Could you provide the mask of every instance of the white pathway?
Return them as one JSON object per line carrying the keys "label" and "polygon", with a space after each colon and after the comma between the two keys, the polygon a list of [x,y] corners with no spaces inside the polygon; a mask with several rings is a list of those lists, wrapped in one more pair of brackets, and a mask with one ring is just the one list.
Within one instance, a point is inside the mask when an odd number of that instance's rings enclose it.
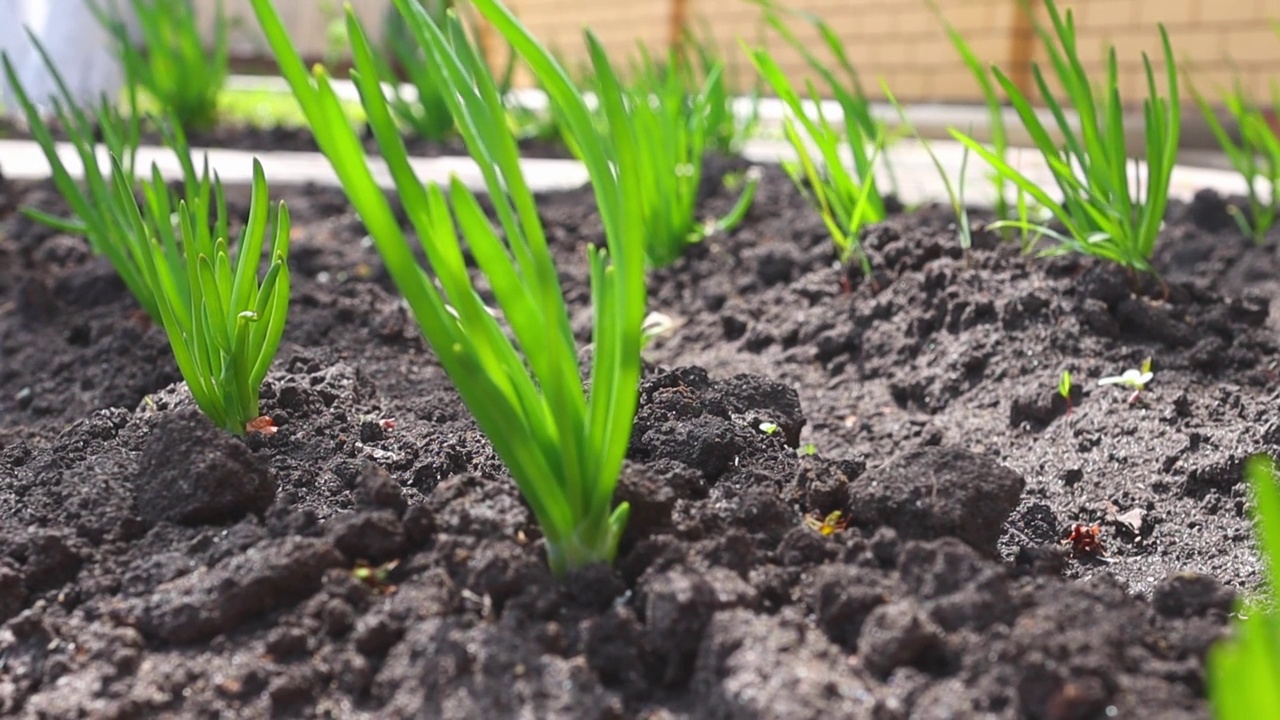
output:
{"label": "white pathway", "polygon": [[[325,157],[315,153],[229,150],[214,148],[195,148],[196,154],[205,153],[224,182],[231,184],[250,182],[254,155],[260,159],[269,182],[275,185],[337,184],[337,178]],[[903,202],[947,201],[945,186],[932,160],[918,141],[902,140],[893,145],[886,155],[897,181],[896,191]],[[1232,195],[1246,190],[1244,180],[1230,170],[1210,168],[1224,164],[1219,152],[1187,151],[1183,156],[1196,166],[1180,166],[1174,171],[1172,196],[1185,199],[1204,187]],[[984,108],[932,105],[907,107],[908,118],[926,136],[947,136],[946,127],[973,127],[980,138],[986,115]],[[583,167],[573,160],[525,159],[525,175],[534,191],[552,191],[579,187],[589,179]],[[49,167],[38,145],[28,141],[0,140],[0,170],[7,178],[38,179],[49,176]],[[413,167],[424,182],[445,182],[454,174],[472,188],[483,191],[483,180],[475,163],[467,157],[413,158]],[[988,169],[979,157],[969,157],[964,199],[971,205],[989,205],[994,197]],[[785,140],[759,139],[749,142],[743,154],[753,162],[768,163],[794,157]],[[965,156],[960,144],[948,139],[928,141],[950,177],[957,178]],[[1036,152],[1015,150],[1015,164],[1056,196],[1051,177]],[[164,148],[142,147],[138,158],[143,169],[156,162],[166,177],[180,177],[180,169],[173,155]],[[231,76],[229,88],[287,92],[287,85],[279,77]],[[765,125],[778,125],[786,112],[781,102],[767,98],[760,104],[760,116]],[[545,105],[546,97],[537,90],[515,90],[515,101],[534,110]],[[386,189],[394,186],[383,162],[375,158],[370,161],[377,179]],[[69,145],[58,148],[72,174],[80,173],[80,162]],[[335,90],[340,97],[359,99],[350,81],[335,80]],[[886,120],[896,121],[896,111],[879,103],[874,111]],[[838,107],[823,107],[830,118],[838,115]],[[749,103],[744,98],[740,113],[749,112]]]}
{"label": "white pathway", "polygon": [[[319,153],[301,152],[231,150],[218,148],[192,148],[198,166],[206,153],[211,167],[226,185],[247,184],[252,181],[252,162],[255,156],[261,161],[267,181],[273,185],[298,185],[310,183],[336,185],[339,181],[327,159]],[[10,179],[41,179],[49,176],[50,168],[41,148],[34,141],[16,140],[0,140],[0,173]],[[579,163],[569,160],[526,159],[522,161],[529,181],[535,191],[551,191],[579,187],[587,181],[587,173]],[[455,174],[469,186],[482,190],[483,179],[476,164],[468,157],[411,158],[415,172],[425,182],[446,182]],[[154,163],[166,178],[181,178],[181,169],[174,154],[165,147],[141,147],[137,158],[138,168],[149,168]],[[76,152],[71,144],[59,143],[58,152],[69,172],[79,178],[84,170]],[[375,177],[385,189],[395,186],[385,165],[379,158],[369,158]],[[100,161],[105,165],[105,152]]]}
{"label": "white pathway", "polygon": [[[252,176],[252,161],[255,156],[261,160],[268,181],[274,185],[337,184],[337,178],[326,158],[316,153],[195,148],[197,156],[207,153],[211,165],[226,184],[248,183]],[[903,202],[946,201],[945,185],[924,148],[917,141],[900,141],[887,153],[898,183],[897,191]],[[528,159],[523,161],[527,181],[537,192],[570,189],[583,185],[589,179],[584,169],[576,160]],[[1174,170],[1172,196],[1186,200],[1203,187],[1230,194],[1245,192],[1244,179],[1228,170],[1180,166]],[[11,179],[40,179],[49,176],[49,166],[40,148],[32,141],[0,140],[0,173]],[[483,179],[475,162],[465,157],[413,158],[413,167],[424,182],[445,182],[454,174],[471,187],[482,191]],[[966,204],[985,205],[993,200],[993,185],[986,179],[989,172],[979,157],[970,157],[967,169]],[[750,142],[743,153],[755,163],[777,162],[793,155],[785,141],[759,140]],[[166,177],[180,177],[180,169],[173,154],[164,148],[144,147],[139,151],[139,167],[149,167],[154,161]],[[931,141],[931,146],[952,178],[958,177],[963,158],[962,146],[954,141]],[[1052,179],[1039,156],[1030,151],[1015,151],[1016,164],[1047,189],[1052,188]],[[73,176],[83,172],[72,146],[63,144],[58,149]],[[375,176],[386,189],[394,186],[382,160],[371,158]]]}

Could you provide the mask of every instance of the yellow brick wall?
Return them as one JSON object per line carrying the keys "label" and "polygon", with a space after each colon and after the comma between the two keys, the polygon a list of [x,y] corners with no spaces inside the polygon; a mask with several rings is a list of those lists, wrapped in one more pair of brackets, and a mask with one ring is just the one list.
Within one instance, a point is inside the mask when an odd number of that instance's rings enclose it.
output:
{"label": "yellow brick wall", "polygon": [[[1280,38],[1271,26],[1280,19],[1280,0],[1066,0],[1059,5],[1073,10],[1081,37],[1081,49],[1092,66],[1101,68],[1104,57],[1102,47],[1107,43],[1116,44],[1122,91],[1140,92],[1145,79],[1141,56],[1144,51],[1158,64],[1161,54],[1157,23],[1163,23],[1168,30],[1175,54],[1193,83],[1203,91],[1211,92],[1239,77],[1247,89],[1258,94],[1269,94],[1272,78],[1280,79]],[[1043,52],[1037,52],[1036,58],[1043,61]]]}
{"label": "yellow brick wall", "polygon": [[[1239,74],[1247,87],[1256,92],[1268,92],[1273,77],[1280,78],[1280,40],[1269,25],[1280,20],[1280,0],[1059,0],[1059,6],[1074,13],[1081,51],[1092,71],[1103,71],[1105,44],[1116,44],[1123,96],[1140,99],[1144,81],[1141,53],[1148,52],[1159,69],[1160,43],[1156,23],[1164,23],[1169,31],[1176,55],[1196,85],[1208,92]],[[924,0],[791,0],[789,7],[818,14],[836,29],[870,93],[878,96],[881,77],[899,98],[910,101],[972,102],[981,98],[978,89]],[[621,2],[617,0],[511,0],[511,5],[532,28],[576,60],[581,59],[581,29],[589,24],[614,51],[628,52],[636,38],[660,46],[669,37],[675,0]],[[936,0],[943,15],[964,34],[979,56],[1016,74],[1020,52],[1043,64],[1046,58],[1038,42],[1031,41],[1017,0]],[[739,39],[754,44],[763,35],[759,8],[743,0],[685,0],[687,18],[696,25],[707,20],[719,42],[737,52]],[[797,77],[807,76],[804,61],[768,31],[768,46],[776,52],[783,67]],[[822,50],[817,35],[798,22],[792,25],[816,52]],[[746,79],[747,63],[739,58],[737,79]],[[1040,6],[1035,18],[1047,24],[1049,14]]]}
{"label": "yellow brick wall", "polygon": [[[274,5],[300,52],[307,58],[320,58],[326,53],[328,38],[328,25],[332,19],[342,17],[344,3],[349,2],[367,29],[381,28],[384,13],[390,5],[390,0],[276,0]],[[232,55],[238,57],[259,57],[268,54],[249,0],[221,0],[224,11],[231,24],[229,35]],[[197,11],[211,33],[217,0],[196,0]]]}
{"label": "yellow brick wall", "polygon": [[[1059,0],[1059,5],[1075,14],[1081,50],[1091,68],[1101,72],[1106,43],[1117,45],[1123,94],[1133,99],[1143,83],[1141,52],[1146,51],[1159,60],[1158,21],[1167,25],[1176,52],[1195,84],[1207,92],[1231,81],[1237,70],[1247,87],[1256,92],[1268,91],[1273,77],[1280,78],[1280,41],[1269,25],[1280,19],[1280,0]],[[745,85],[754,75],[737,45],[741,39],[753,44],[765,37],[786,70],[798,78],[806,76],[804,61],[762,25],[760,9],[746,0],[507,0],[510,5],[538,37],[576,64],[586,59],[581,32],[591,26],[610,52],[626,58],[641,41],[661,51],[671,37],[676,5],[683,2],[685,18],[696,27],[709,22],[716,40],[734,52],[738,84]],[[878,96],[881,77],[905,101],[972,102],[981,95],[924,0],[790,0],[787,6],[819,14],[836,29],[871,94]],[[963,32],[982,59],[996,63],[1018,77],[1019,57],[1045,61],[1043,49],[1030,42],[1018,0],[935,0],[945,17]],[[319,58],[325,51],[327,18],[324,7],[341,7],[341,0],[278,1],[277,7],[304,55]],[[248,0],[224,0],[228,13],[237,20],[233,47],[240,56],[263,52]],[[388,0],[350,0],[369,28],[379,28]],[[792,25],[815,51],[826,57],[815,33],[799,22]],[[197,0],[209,18],[214,0]],[[1047,13],[1040,7],[1036,16],[1047,23]]]}

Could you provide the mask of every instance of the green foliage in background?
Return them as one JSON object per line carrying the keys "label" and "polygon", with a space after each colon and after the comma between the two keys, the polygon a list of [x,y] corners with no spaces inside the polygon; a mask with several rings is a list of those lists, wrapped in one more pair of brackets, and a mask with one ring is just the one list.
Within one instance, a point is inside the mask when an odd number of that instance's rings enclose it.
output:
{"label": "green foliage in background", "polygon": [[217,122],[218,96],[225,87],[229,71],[228,23],[220,0],[216,4],[211,48],[205,46],[203,31],[192,0],[125,0],[137,20],[141,36],[139,44],[124,19],[119,0],[91,0],[90,4],[99,21],[111,36],[115,51],[123,66],[127,82],[140,88],[163,108],[163,114],[181,126],[185,132],[211,129]]}
{"label": "green foliage in background", "polygon": [[[956,129],[951,133],[1049,212],[1064,231],[1022,220],[1002,220],[989,227],[1016,227],[1044,233],[1060,242],[1050,253],[1076,252],[1106,259],[1135,270],[1151,272],[1150,261],[1168,202],[1171,175],[1177,158],[1181,122],[1177,72],[1167,32],[1160,26],[1168,94],[1160,94],[1150,59],[1143,53],[1148,95],[1143,103],[1145,176],[1131,181],[1131,162],[1126,141],[1125,108],[1120,97],[1118,63],[1115,47],[1109,49],[1105,76],[1100,84],[1091,81],[1080,58],[1072,12],[1060,13],[1054,0],[1045,0],[1052,26],[1036,25],[1066,103],[1060,101],[1038,65],[1032,67],[1040,101],[1049,111],[1061,140],[1055,140],[1031,101],[999,67],[992,71],[1050,169],[1062,197],[1054,200],[1041,186],[990,149]],[[1078,126],[1067,116],[1068,109],[1076,111]]]}

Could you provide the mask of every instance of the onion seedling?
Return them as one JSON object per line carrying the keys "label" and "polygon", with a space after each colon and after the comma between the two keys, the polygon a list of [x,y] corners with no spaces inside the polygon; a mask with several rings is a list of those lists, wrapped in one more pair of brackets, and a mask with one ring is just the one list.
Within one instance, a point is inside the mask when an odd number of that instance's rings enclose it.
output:
{"label": "onion seedling", "polygon": [[259,391],[281,341],[289,304],[290,276],[287,264],[290,224],[286,206],[280,203],[269,253],[269,267],[259,284],[258,275],[269,223],[269,193],[262,166],[255,158],[249,215],[233,256],[224,194],[216,177],[211,180],[206,160],[202,174],[197,175],[184,139],[179,134],[169,138],[184,168],[184,194],[175,209],[167,183],[153,164],[151,178],[143,182],[144,208],[138,208],[131,183],[114,160],[112,177],[117,211],[128,219],[129,252],[154,300],[176,361],[198,407],[217,425],[239,436],[251,431],[274,433],[274,425],[259,415]]}
{"label": "onion seedling", "polygon": [[[596,94],[601,106],[620,105],[627,113],[624,121],[605,119],[605,147],[615,161],[624,154],[623,148],[645,148],[635,159],[642,183],[640,197],[647,229],[647,254],[652,267],[664,267],[678,260],[688,246],[717,231],[731,230],[745,215],[754,197],[757,180],[749,180],[733,209],[719,221],[700,222],[696,219],[698,192],[701,183],[704,154],[715,127],[711,126],[726,94],[721,64],[714,65],[694,90],[688,89],[693,80],[680,67],[678,57],[673,51],[665,68],[659,65],[642,45],[630,85],[597,81]],[[597,63],[610,62],[601,49]]]}
{"label": "onion seedling", "polygon": [[205,48],[205,33],[192,0],[126,0],[137,19],[143,42],[140,48],[118,9],[117,0],[107,0],[111,7],[103,7],[94,0],[90,5],[111,38],[128,80],[139,85],[161,106],[164,114],[174,119],[185,131],[210,129],[216,122],[219,96],[225,86],[229,71],[229,23],[220,0],[216,0],[212,44],[212,50]]}
{"label": "onion seedling", "polygon": [[[963,35],[947,20],[934,0],[926,0],[928,6],[942,24],[951,42],[980,88],[987,112],[989,126],[988,133],[993,154],[1002,159],[1008,159],[1010,145],[1007,128],[1004,119],[1004,107],[999,95],[991,70],[979,57]],[[1031,248],[1040,234],[1028,230],[1031,210],[1026,191],[1013,183],[1014,204],[1009,203],[1009,180],[1000,172],[992,172],[992,180],[995,186],[994,212],[999,219],[1017,219],[1021,226],[1021,244],[1025,252]],[[961,177],[965,174],[962,168]]]}
{"label": "onion seedling", "polygon": [[[377,55],[379,75],[389,88],[389,105],[395,117],[419,138],[432,141],[442,141],[454,131],[454,124],[442,86],[433,81],[433,74],[427,66],[429,60],[425,52],[416,42],[403,21],[403,16],[393,7],[388,7],[384,24],[384,42],[387,57]],[[439,21],[443,19],[444,12],[454,4],[450,1],[442,2],[431,2],[427,12]],[[397,65],[408,81],[408,86],[403,85],[394,71]]]}
{"label": "onion seedling", "polygon": [[[308,73],[270,0],[250,0],[264,35],[313,132],[439,361],[527,501],[544,534],[549,565],[556,576],[588,564],[612,561],[629,513],[626,503],[613,507],[613,495],[630,438],[637,404],[646,298],[645,267],[646,220],[641,199],[645,189],[640,156],[657,151],[642,142],[610,148],[596,128],[587,105],[560,64],[497,0],[476,0],[475,8],[513,46],[548,92],[552,110],[571,137],[591,177],[608,248],[588,247],[594,321],[590,382],[583,383],[566,303],[533,195],[525,181],[514,136],[492,72],[452,12],[442,27],[414,0],[393,0],[414,39],[427,53],[430,71],[444,89],[457,127],[482,172],[500,230],[495,228],[473,193],[455,178],[447,188],[423,184],[415,175],[381,87],[370,41],[352,9],[346,9],[355,81],[372,130],[429,266],[420,267],[385,193],[376,183],[359,137],[341,118],[341,103],[323,66]],[[604,112],[612,126],[625,126],[627,109],[599,42],[588,34],[591,56],[603,87]],[[463,248],[464,239],[479,273],[485,277],[505,325],[488,310],[472,279]]]}
{"label": "onion seedling", "polygon": [[[762,48],[749,51],[757,68],[792,114],[784,120],[784,132],[798,160],[784,165],[793,182],[818,210],[836,247],[838,259],[843,263],[856,259],[865,275],[870,276],[872,272],[870,261],[861,247],[861,232],[865,224],[882,221],[885,216],[883,203],[875,187],[874,165],[884,144],[883,134],[876,136],[873,150],[864,163],[857,162],[854,174],[845,167],[841,154],[842,135],[827,118],[818,103],[816,120],[806,114],[801,98],[772,56]],[[816,91],[810,82],[809,91],[812,98],[818,100]],[[856,145],[861,142],[854,137],[849,143]],[[817,148],[811,149],[809,141]]]}
{"label": "onion seedling", "polygon": [[1237,603],[1231,634],[1210,649],[1207,659],[1206,678],[1208,698],[1218,720],[1246,720],[1280,717],[1280,684],[1275,681],[1280,675],[1280,618],[1275,609],[1280,602],[1280,582],[1276,579],[1280,570],[1280,490],[1273,458],[1257,454],[1247,462],[1244,474],[1253,491],[1255,529],[1269,580],[1261,597],[1251,601]]}
{"label": "onion seedling", "polygon": [[[757,70],[790,112],[784,123],[786,138],[799,159],[785,166],[794,183],[818,210],[831,236],[841,262],[857,261],[866,276],[872,273],[871,265],[861,246],[861,231],[866,224],[883,221],[887,214],[882,194],[877,184],[876,165],[890,137],[885,126],[870,115],[870,105],[857,75],[834,31],[820,19],[804,14],[817,28],[848,79],[848,84],[842,81],[816,57],[782,20],[777,7],[769,0],[754,0],[766,10],[767,21],[799,52],[822,78],[839,105],[843,116],[840,128],[822,110],[822,100],[812,80],[805,83],[808,99],[815,109],[816,119],[807,111],[806,102],[770,52],[763,48],[748,48],[748,54]],[[852,156],[852,172],[846,166],[843,155],[845,145]]]}
{"label": "onion seedling", "polygon": [[78,106],[68,86],[39,41],[29,33],[30,39],[55,82],[58,93],[51,101],[54,117],[66,133],[83,170],[83,185],[72,176],[59,152],[49,123],[22,86],[7,55],[2,58],[8,84],[24,114],[30,131],[50,166],[53,183],[72,211],[72,218],[60,218],[30,207],[23,207],[22,212],[32,219],[66,233],[85,237],[95,253],[105,257],[153,322],[162,322],[152,290],[142,277],[135,260],[128,249],[133,241],[129,220],[117,202],[110,178],[111,166],[102,160],[93,136],[100,135],[108,155],[116,158],[121,170],[131,184],[140,131],[136,113],[127,118],[111,109],[112,104],[104,97],[100,104],[101,111],[95,117]]}
{"label": "onion seedling", "polygon": [[1067,407],[1066,414],[1069,415],[1072,413],[1072,378],[1069,370],[1063,370],[1058,386],[1058,393],[1064,400]]}
{"label": "onion seedling", "polygon": [[[1280,140],[1268,117],[1280,110],[1280,91],[1273,83],[1271,107],[1265,109],[1246,92],[1238,78],[1232,90],[1223,95],[1223,104],[1239,132],[1239,141],[1233,138],[1206,99],[1191,85],[1191,92],[1207,124],[1232,166],[1243,178],[1247,187],[1247,211],[1242,211],[1232,204],[1228,210],[1242,232],[1256,243],[1261,243],[1280,213]],[[1258,186],[1260,182],[1266,184],[1265,196]]]}
{"label": "onion seedling", "polygon": [[1050,87],[1038,63],[1031,68],[1041,100],[1052,115],[1063,141],[1055,141],[1028,98],[1002,70],[993,67],[992,71],[1050,169],[1063,198],[1057,200],[1000,155],[955,128],[950,133],[1051,213],[1066,232],[1026,220],[999,220],[989,228],[1012,227],[1040,232],[1060,242],[1045,254],[1076,252],[1113,261],[1132,270],[1151,272],[1150,258],[1163,222],[1180,133],[1180,107],[1177,72],[1167,30],[1159,25],[1167,83],[1167,96],[1159,92],[1150,58],[1143,52],[1147,91],[1144,102],[1145,176],[1131,183],[1123,117],[1125,111],[1120,95],[1116,47],[1109,48],[1105,80],[1096,89],[1079,56],[1072,10],[1061,13],[1053,0],[1046,0],[1045,6],[1051,18],[1052,30],[1036,25],[1056,77],[1079,120],[1079,130],[1073,127],[1058,96]]}

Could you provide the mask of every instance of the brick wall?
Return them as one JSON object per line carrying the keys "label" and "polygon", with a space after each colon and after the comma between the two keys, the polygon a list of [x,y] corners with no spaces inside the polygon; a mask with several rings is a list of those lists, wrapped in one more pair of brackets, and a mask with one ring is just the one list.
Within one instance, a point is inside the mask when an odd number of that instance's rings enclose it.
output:
{"label": "brick wall", "polygon": [[[845,43],[845,52],[858,70],[868,91],[877,96],[882,78],[901,100],[959,100],[971,98],[977,90],[941,27],[923,0],[801,0],[788,6],[817,13],[838,32]],[[1003,61],[1009,54],[1011,30],[1015,21],[1014,0],[939,0],[939,5],[952,23],[963,32],[979,57],[992,61]],[[711,21],[718,38],[730,48],[737,44],[736,38],[764,38],[767,46],[774,52],[782,67],[794,76],[807,75],[805,61],[770,30],[762,35],[759,8],[735,0],[691,0],[690,15]],[[830,57],[818,34],[803,22],[791,22],[791,27],[822,58]]]}
{"label": "brick wall", "polygon": [[1074,11],[1082,38],[1081,47],[1095,66],[1100,66],[1103,58],[1102,45],[1108,42],[1117,45],[1122,91],[1137,92],[1145,80],[1141,63],[1141,53],[1145,51],[1158,61],[1160,49],[1156,23],[1163,23],[1168,29],[1175,53],[1195,85],[1206,92],[1230,83],[1238,76],[1248,89],[1260,95],[1269,94],[1272,78],[1280,79],[1280,39],[1270,25],[1280,20],[1280,0],[1071,0],[1063,4]]}
{"label": "brick wall", "polygon": [[[1259,93],[1268,92],[1273,77],[1280,78],[1280,40],[1269,25],[1280,20],[1280,0],[1059,0],[1059,6],[1074,13],[1082,56],[1093,71],[1103,72],[1105,44],[1116,44],[1123,96],[1135,97],[1145,83],[1141,55],[1145,50],[1160,69],[1160,42],[1156,23],[1166,24],[1177,57],[1196,85],[1208,92],[1239,74],[1248,88]],[[924,0],[791,0],[789,7],[818,14],[836,29],[870,93],[878,96],[882,78],[900,99],[912,101],[973,102],[981,97],[978,89]],[[636,39],[659,44],[669,38],[675,1],[621,3],[614,0],[510,0],[525,22],[577,59],[581,57],[580,29],[589,24],[615,51],[625,52]],[[999,65],[1016,78],[1024,77],[1027,60],[1047,60],[1016,0],[936,0],[941,13],[964,34],[980,58]],[[762,33],[759,8],[743,0],[684,0],[686,17],[694,24],[708,21],[718,42],[737,51],[739,39],[753,43],[764,36],[785,69],[798,78],[807,75],[804,61],[770,33]],[[817,34],[800,23],[792,25],[816,52],[822,49]],[[737,80],[747,79],[749,69],[744,60],[739,62]],[[1036,19],[1048,23],[1048,13],[1037,6]]]}
{"label": "brick wall", "polygon": [[[1250,90],[1268,93],[1272,77],[1280,78],[1280,40],[1269,26],[1280,18],[1280,0],[1059,0],[1059,5],[1075,14],[1082,54],[1093,70],[1102,71],[1104,43],[1117,45],[1123,94],[1132,98],[1143,82],[1141,53],[1146,50],[1158,63],[1160,50],[1156,22],[1167,25],[1175,51],[1195,84],[1208,92],[1231,80],[1237,71]],[[752,70],[737,47],[740,39],[754,44],[763,36],[784,67],[796,77],[806,76],[804,60],[762,27],[760,9],[745,0],[507,0],[525,22],[542,40],[575,64],[585,59],[581,30],[590,26],[610,51],[624,57],[641,41],[661,50],[670,38],[678,6],[690,24],[709,23],[716,41],[735,52],[738,85],[749,83]],[[972,102],[980,98],[978,89],[923,0],[790,0],[787,6],[820,14],[837,30],[870,93],[878,96],[882,77],[898,97],[907,101]],[[1044,62],[1043,50],[1033,40],[1017,0],[936,0],[941,11],[967,38],[982,59],[998,64],[1017,78],[1029,59]],[[304,55],[318,58],[325,52],[327,19],[324,0],[280,1],[276,4]],[[224,0],[228,14],[241,19],[233,33],[235,51],[242,56],[261,52],[262,47],[247,0]],[[389,0],[350,0],[369,27],[378,27]],[[821,50],[817,35],[798,22],[794,27],[815,51]],[[208,17],[214,0],[200,0]],[[1048,21],[1042,7],[1036,17]],[[335,0],[327,7],[340,8],[340,0]]]}
{"label": "brick wall", "polygon": [[[322,58],[327,50],[329,23],[335,18],[342,18],[344,3],[349,2],[367,28],[381,28],[383,14],[390,5],[390,0],[276,0],[275,7],[299,50],[306,58]],[[226,15],[231,22],[230,41],[232,55],[241,59],[266,56],[265,42],[261,37],[249,0],[221,0]],[[196,0],[199,15],[211,30],[218,0]]]}

